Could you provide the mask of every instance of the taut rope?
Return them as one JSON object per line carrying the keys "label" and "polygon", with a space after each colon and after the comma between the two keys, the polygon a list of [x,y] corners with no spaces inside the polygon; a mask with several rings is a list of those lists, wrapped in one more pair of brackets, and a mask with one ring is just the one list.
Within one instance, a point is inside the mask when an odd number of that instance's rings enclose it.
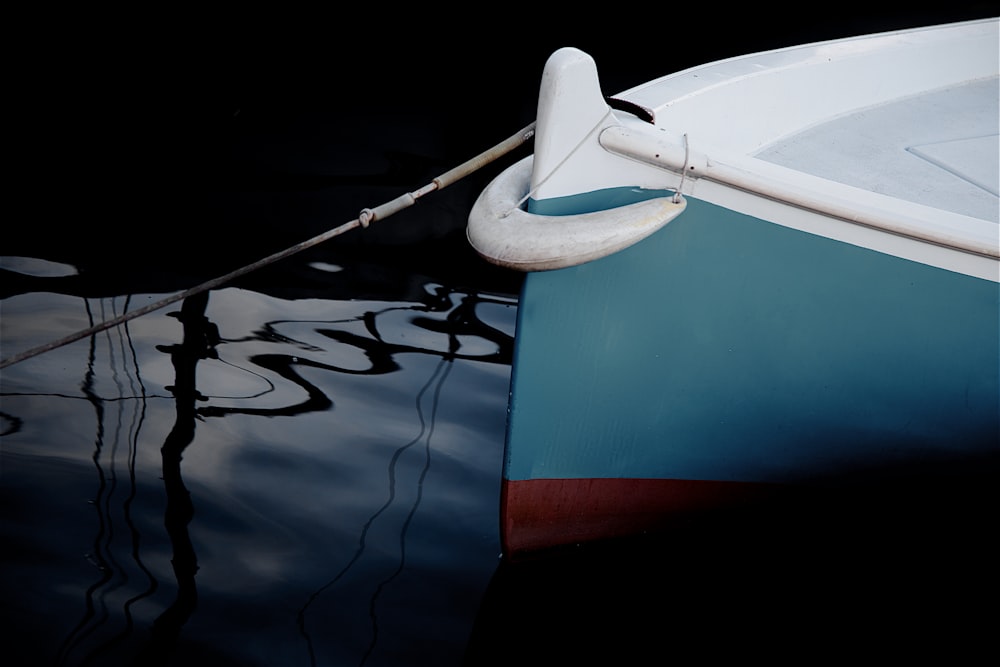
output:
{"label": "taut rope", "polygon": [[605,120],[612,115],[612,108],[609,106],[607,110],[594,125],[579,141],[548,173],[543,176],[533,188],[526,194],[511,208],[502,214],[501,217],[506,218],[515,210],[519,208],[564,164],[573,156],[576,152],[595,132],[601,128]]}
{"label": "taut rope", "polygon": [[217,287],[229,281],[328,240],[358,227],[368,227],[372,222],[386,218],[412,205],[421,197],[458,181],[530,140],[534,136],[535,123],[531,123],[519,132],[484,152],[435,178],[425,186],[371,209],[363,209],[358,218],[319,235],[226,274],[179,293],[78,332],[61,339],[14,355],[0,361],[0,369],[68,344],[149,313],[191,296]]}

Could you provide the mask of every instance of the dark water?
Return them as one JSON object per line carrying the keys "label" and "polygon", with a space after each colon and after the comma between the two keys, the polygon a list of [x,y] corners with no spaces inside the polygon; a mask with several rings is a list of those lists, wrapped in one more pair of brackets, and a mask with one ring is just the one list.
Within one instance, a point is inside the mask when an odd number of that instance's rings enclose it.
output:
{"label": "dark water", "polygon": [[[485,588],[498,563],[497,497],[515,299],[507,295],[472,293],[427,282],[425,300],[288,298],[232,287],[143,318],[3,371],[3,468],[4,600],[5,649],[32,664],[128,664],[142,656],[171,657],[169,664],[454,664],[460,659]],[[60,327],[84,327],[148,300],[150,295],[96,298],[34,292],[3,301],[4,353],[56,334]]]}
{"label": "dark water", "polygon": [[[483,176],[476,176],[392,218],[307,250],[237,280],[2,370],[1,553],[0,662],[11,665],[461,665],[488,583],[499,564],[498,509],[501,460],[519,278],[483,265],[464,242],[464,217]],[[56,236],[26,222],[7,236],[3,250],[2,355],[9,357],[178,293],[355,218],[362,208],[384,203],[456,165],[457,148],[442,145],[441,121],[418,112],[403,118],[388,112],[331,113],[324,105],[251,103],[248,108],[211,107],[178,130],[137,132],[135,139],[155,153],[125,164],[95,164],[82,185],[60,179],[67,189],[37,201],[46,212],[78,219]],[[463,161],[520,128],[512,126],[461,151]],[[124,159],[138,155],[128,140],[118,138],[109,148]],[[91,136],[79,140],[89,148],[102,143]]]}
{"label": "dark water", "polygon": [[[803,513],[764,523],[744,517],[690,524],[671,538],[514,566],[499,559],[498,508],[505,414],[520,277],[484,265],[463,242],[464,219],[478,190],[521,151],[379,224],[350,233],[176,304],[1,370],[0,385],[1,660],[7,665],[360,665],[561,664],[568,660],[662,658],[676,653],[790,655],[790,634],[811,644],[813,653],[845,653],[876,640],[887,656],[905,644],[915,651],[947,625],[947,640],[980,647],[988,618],[967,612],[974,603],[988,604],[997,581],[983,566],[988,541],[966,536],[975,520],[948,520],[987,495],[978,489],[944,504],[922,501],[919,522],[898,503],[885,506],[846,542],[843,515],[836,529]],[[521,28],[499,20],[488,29],[419,33],[402,20],[382,43],[389,61],[371,59],[372,41],[307,38],[222,20],[204,34],[184,23],[182,44],[141,34],[66,49],[37,77],[23,77],[14,195],[23,206],[3,234],[0,351],[5,358],[157,301],[312,237],[408,191],[512,134],[532,120],[538,74],[548,52],[567,43],[593,52],[610,94],[672,69],[761,48],[924,22],[924,17],[846,15],[840,21],[804,22],[793,32],[769,24],[723,45],[688,33],[666,60],[653,40],[609,40],[597,24],[552,27],[512,53],[503,46]],[[934,19],[989,15],[977,4]],[[472,77],[458,63],[480,65],[483,77]]]}

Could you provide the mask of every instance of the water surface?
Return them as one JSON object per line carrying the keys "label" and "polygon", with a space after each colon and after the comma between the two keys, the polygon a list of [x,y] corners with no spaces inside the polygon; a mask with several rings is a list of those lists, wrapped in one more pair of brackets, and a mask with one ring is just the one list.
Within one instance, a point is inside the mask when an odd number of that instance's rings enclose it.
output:
{"label": "water surface", "polygon": [[[500,467],[516,298],[426,282],[417,295],[359,299],[286,298],[235,286],[218,289],[8,367],[3,371],[2,532],[6,543],[3,580],[5,653],[31,664],[234,664],[248,665],[457,664],[463,655],[483,593],[498,563],[497,517]],[[38,291],[12,295],[3,301],[3,350],[5,357],[167,296],[150,294],[92,297]],[[315,273],[314,281],[343,281],[350,268],[304,261],[297,270]],[[52,265],[9,258],[3,266],[27,276]]]}

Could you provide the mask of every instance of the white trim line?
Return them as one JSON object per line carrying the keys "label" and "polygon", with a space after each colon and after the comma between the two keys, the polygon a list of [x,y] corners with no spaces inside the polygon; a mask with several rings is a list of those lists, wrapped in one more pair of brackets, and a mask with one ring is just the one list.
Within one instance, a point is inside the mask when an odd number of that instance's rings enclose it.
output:
{"label": "white trim line", "polygon": [[788,206],[885,233],[977,257],[988,262],[973,262],[980,268],[962,271],[1000,282],[1000,227],[994,223],[902,200],[816,177],[750,157],[718,159],[674,141],[663,131],[613,126],[602,131],[599,139],[601,146],[613,154],[679,175],[683,172],[686,183],[684,194],[694,194],[700,179],[710,181]]}

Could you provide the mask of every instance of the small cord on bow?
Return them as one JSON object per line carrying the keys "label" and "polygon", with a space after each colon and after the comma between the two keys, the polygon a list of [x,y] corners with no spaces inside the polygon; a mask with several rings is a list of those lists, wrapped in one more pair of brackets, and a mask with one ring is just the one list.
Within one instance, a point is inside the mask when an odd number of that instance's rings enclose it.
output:
{"label": "small cord on bow", "polygon": [[684,141],[685,157],[681,175],[681,179],[677,189],[676,190],[673,197],[673,203],[680,203],[682,196],[682,191],[688,168],[689,158],[689,153],[688,136],[685,132],[683,136]]}

